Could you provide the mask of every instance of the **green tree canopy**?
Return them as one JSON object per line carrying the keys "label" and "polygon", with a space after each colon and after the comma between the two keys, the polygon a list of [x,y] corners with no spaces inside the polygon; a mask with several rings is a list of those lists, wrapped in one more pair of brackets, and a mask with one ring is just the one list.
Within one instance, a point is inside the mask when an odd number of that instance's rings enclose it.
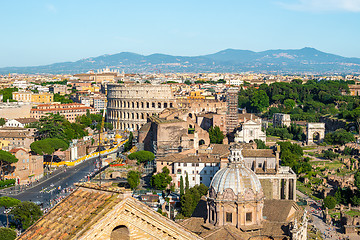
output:
{"label": "green tree canopy", "polygon": [[47,138],[45,139],[36,141],[32,143],[31,144],[30,146],[31,150],[40,155],[46,155],[44,154],[51,155],[52,155],[50,166],[52,164],[54,155],[54,152],[59,150],[64,151],[69,147],[67,143],[64,140],[56,138]]}
{"label": "green tree canopy", "polygon": [[0,227],[0,240],[12,240],[16,239],[17,235],[15,231],[13,229],[5,227]]}
{"label": "green tree canopy", "polygon": [[18,89],[16,88],[5,88],[0,90],[0,94],[3,95],[3,102],[7,102],[9,100],[11,102],[15,101],[15,102],[17,101],[13,100],[12,95],[12,93],[18,91]]}
{"label": "green tree canopy", "polygon": [[25,230],[30,226],[42,216],[42,212],[39,206],[32,202],[25,201],[17,205],[12,209],[10,213],[12,217],[12,220],[15,221],[16,225]]}
{"label": "green tree canopy", "polygon": [[337,201],[335,197],[331,196],[326,196],[328,197],[325,197],[323,205],[324,205],[324,208],[333,209],[334,209],[337,203]]}
{"label": "green tree canopy", "polygon": [[140,183],[140,172],[136,171],[129,171],[127,175],[127,181],[130,186],[131,189],[134,190],[137,188]]}
{"label": "green tree canopy", "polygon": [[[4,197],[0,197],[0,207],[4,207],[7,211],[10,207],[11,208],[19,204],[20,202],[21,204],[21,201],[17,199],[11,197],[3,196]],[[6,227],[8,227],[9,223],[8,217],[8,213],[6,210],[6,215],[7,223]]]}
{"label": "green tree canopy", "polygon": [[6,122],[4,118],[0,118],[0,126],[3,126]]}
{"label": "green tree canopy", "polygon": [[165,190],[170,183],[171,183],[172,179],[172,178],[169,174],[170,172],[168,168],[166,167],[165,166],[162,170],[162,172],[154,175],[151,177],[151,181],[150,182],[152,186],[159,190]]}
{"label": "green tree canopy", "polygon": [[257,145],[257,149],[269,149],[268,145],[267,147],[265,143],[265,142],[259,139],[255,139],[254,141]]}
{"label": "green tree canopy", "polygon": [[326,134],[324,139],[326,143],[331,144],[336,144],[343,145],[350,142],[354,142],[355,140],[355,138],[353,134],[349,132],[344,129],[338,129],[334,132],[333,132]]}
{"label": "green tree canopy", "polygon": [[222,144],[223,143],[224,135],[218,126],[213,127],[211,126],[209,130],[209,133],[210,143]]}
{"label": "green tree canopy", "polygon": [[133,134],[134,133],[130,132],[128,140],[124,145],[123,150],[123,152],[126,152],[132,149],[133,145]]}
{"label": "green tree canopy", "polygon": [[153,161],[155,157],[153,153],[151,152],[142,150],[142,151],[135,152],[128,155],[128,158],[132,160],[135,159],[137,160],[138,164],[145,163],[151,161]]}
{"label": "green tree canopy", "polygon": [[181,214],[182,214],[186,217],[191,217],[194,211],[200,200],[201,196],[206,195],[208,190],[208,187],[207,187],[203,184],[199,184],[201,185],[196,185],[193,187],[187,190],[181,197],[180,203],[181,205]]}
{"label": "green tree canopy", "polygon": [[2,150],[0,150],[0,162],[1,180],[5,179],[4,178],[5,172],[5,170],[7,170],[11,171],[10,166],[13,162],[14,163],[18,162],[18,160],[14,155],[9,152]]}
{"label": "green tree canopy", "polygon": [[354,183],[358,190],[359,192],[360,190],[360,173],[358,170],[354,175]]}
{"label": "green tree canopy", "polygon": [[251,106],[256,109],[260,112],[264,111],[268,106],[269,108],[269,98],[264,90],[259,90],[254,93],[252,98],[250,100]]}

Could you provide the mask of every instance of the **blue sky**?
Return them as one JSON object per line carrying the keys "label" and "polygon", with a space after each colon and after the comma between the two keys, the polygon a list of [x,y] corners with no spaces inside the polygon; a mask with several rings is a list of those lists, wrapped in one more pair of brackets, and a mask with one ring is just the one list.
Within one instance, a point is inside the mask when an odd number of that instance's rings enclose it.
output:
{"label": "blue sky", "polygon": [[130,1],[118,0],[15,0],[0,2],[0,67],[11,66],[28,66],[48,64],[65,61],[74,61],[84,58],[127,51],[142,54],[160,53],[191,56],[212,53],[229,48],[259,51],[271,49],[296,49],[306,47],[313,47],[323,51],[349,57],[360,57],[360,0],[221,0],[216,1],[208,0],[166,0],[134,0]]}

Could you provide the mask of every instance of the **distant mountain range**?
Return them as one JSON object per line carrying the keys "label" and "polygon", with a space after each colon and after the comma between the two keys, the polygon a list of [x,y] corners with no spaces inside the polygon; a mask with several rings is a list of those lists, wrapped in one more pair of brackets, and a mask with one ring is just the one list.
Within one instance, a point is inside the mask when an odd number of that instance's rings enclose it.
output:
{"label": "distant mountain range", "polygon": [[83,59],[75,62],[65,62],[42,66],[20,67],[12,67],[0,68],[0,74],[17,73],[27,73],[31,74],[40,73],[53,73],[68,74],[83,73],[92,70],[102,69],[108,67],[129,73],[152,73],[161,71],[162,73],[171,72],[245,72],[291,74],[346,74],[350,73],[355,74],[360,73],[360,58],[349,58],[323,52],[313,48],[306,47],[306,48],[291,50],[270,50],[259,52],[255,52],[247,50],[228,49],[212,54],[190,57],[161,54],[141,55],[129,52],[124,52]]}

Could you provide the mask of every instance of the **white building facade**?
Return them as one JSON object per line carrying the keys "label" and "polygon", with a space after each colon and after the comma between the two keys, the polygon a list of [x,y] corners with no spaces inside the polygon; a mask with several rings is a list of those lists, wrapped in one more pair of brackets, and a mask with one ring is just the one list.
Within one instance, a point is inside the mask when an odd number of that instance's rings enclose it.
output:
{"label": "white building facade", "polygon": [[256,139],[262,140],[262,141],[266,142],[266,136],[265,132],[262,131],[261,126],[262,128],[261,119],[260,121],[248,120],[247,122],[243,123],[242,128],[241,130],[236,132],[235,137],[235,142],[242,143],[250,143],[248,142],[253,141]]}

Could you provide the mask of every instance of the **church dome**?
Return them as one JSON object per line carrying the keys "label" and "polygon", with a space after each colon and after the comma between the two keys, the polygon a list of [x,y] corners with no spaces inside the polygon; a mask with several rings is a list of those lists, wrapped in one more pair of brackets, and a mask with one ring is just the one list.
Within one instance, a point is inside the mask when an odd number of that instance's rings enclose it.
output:
{"label": "church dome", "polygon": [[235,195],[243,195],[251,190],[255,195],[262,194],[262,189],[261,184],[256,174],[250,169],[246,167],[241,153],[241,148],[236,144],[230,148],[231,153],[229,157],[229,165],[225,168],[219,170],[215,175],[210,185],[210,189],[212,188],[215,194],[223,194],[226,189],[232,189]]}

